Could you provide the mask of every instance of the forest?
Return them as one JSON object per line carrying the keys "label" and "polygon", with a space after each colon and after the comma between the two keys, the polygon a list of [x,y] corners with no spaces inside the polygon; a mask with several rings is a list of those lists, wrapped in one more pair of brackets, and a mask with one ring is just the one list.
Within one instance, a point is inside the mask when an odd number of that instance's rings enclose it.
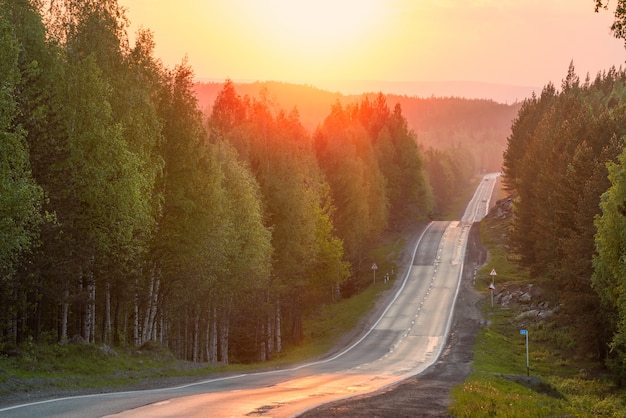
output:
{"label": "forest", "polygon": [[415,131],[410,128],[400,103],[391,104],[383,94],[366,95],[353,102],[328,101],[324,118],[311,130],[304,127],[298,107],[280,108],[265,95],[238,94],[234,83],[226,80],[208,112],[199,103],[192,69],[184,59],[174,68],[166,68],[154,54],[155,43],[151,31],[142,28],[130,43],[127,18],[115,0],[0,1],[0,322],[0,346],[4,351],[24,343],[92,343],[120,346],[163,345],[179,358],[196,362],[223,363],[265,361],[304,339],[303,318],[318,306],[349,297],[370,282],[361,277],[369,246],[385,232],[449,211],[454,197],[481,168],[471,153],[463,152],[466,143],[449,149],[420,146]]}
{"label": "forest", "polygon": [[604,360],[619,382],[626,382],[626,277],[624,258],[626,247],[626,150],[623,145],[626,132],[626,72],[612,68],[599,74],[593,79],[588,76],[581,81],[572,63],[559,91],[553,84],[546,85],[539,96],[534,96],[524,102],[514,123],[504,156],[503,181],[506,189],[514,195],[514,221],[510,235],[511,251],[516,261],[547,289],[548,295],[560,308],[555,322],[569,337],[559,341],[562,349],[575,355]]}
{"label": "forest", "polygon": [[[409,127],[416,134],[418,143],[422,149],[453,150],[470,154],[477,167],[488,172],[497,172],[501,170],[503,152],[506,147],[506,139],[510,133],[512,121],[518,113],[521,103],[503,104],[490,100],[455,97],[417,97],[386,94],[385,97],[388,103],[400,104]],[[297,108],[300,114],[301,124],[312,133],[328,114],[329,104],[338,102],[344,105],[354,104],[366,97],[371,100],[376,99],[377,93],[368,93],[360,95],[344,95],[340,93],[326,91],[310,86],[278,82],[267,81],[251,83],[236,83],[235,87],[240,94],[250,96],[261,95],[266,97],[271,106],[287,109]],[[215,99],[223,87],[223,83],[196,82],[194,87],[200,108],[209,115]]]}

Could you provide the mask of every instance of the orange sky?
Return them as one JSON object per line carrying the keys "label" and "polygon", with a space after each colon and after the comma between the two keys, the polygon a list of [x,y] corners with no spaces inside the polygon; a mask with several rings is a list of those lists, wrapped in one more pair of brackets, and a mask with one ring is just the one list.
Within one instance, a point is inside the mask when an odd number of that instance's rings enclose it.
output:
{"label": "orange sky", "polygon": [[589,71],[593,77],[600,70],[621,65],[626,57],[622,42],[610,34],[611,11],[594,12],[594,0],[176,0],[119,0],[128,10],[132,34],[140,25],[150,29],[155,33],[156,55],[172,68],[186,55],[198,79],[246,81],[274,80],[310,84],[324,88],[339,80],[400,82],[419,81],[470,81],[529,86],[539,89],[550,80],[559,86],[572,59],[581,79]]}

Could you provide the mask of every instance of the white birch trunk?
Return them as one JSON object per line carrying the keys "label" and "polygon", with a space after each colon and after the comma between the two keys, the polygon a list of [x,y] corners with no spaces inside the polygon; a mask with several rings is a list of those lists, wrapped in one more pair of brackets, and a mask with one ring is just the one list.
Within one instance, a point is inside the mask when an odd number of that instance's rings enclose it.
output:
{"label": "white birch trunk", "polygon": [[228,352],[229,342],[229,320],[228,315],[224,315],[224,317],[221,322],[220,331],[220,347],[222,358],[222,363],[226,365],[229,364]]}
{"label": "white birch trunk", "polygon": [[146,306],[144,314],[142,330],[140,340],[140,345],[144,344],[148,339],[151,330],[149,321],[151,316],[152,302],[154,292],[155,282],[154,271],[150,276],[150,281]]}
{"label": "white birch trunk", "polygon": [[[265,336],[267,356],[268,359],[271,359],[274,353],[274,336],[275,330],[274,315],[272,310],[270,307],[270,311],[267,314],[266,321],[267,325],[266,326],[266,332]],[[271,306],[269,295],[266,299],[266,303]]]}
{"label": "white birch trunk", "polygon": [[141,345],[151,339],[156,339],[155,328],[155,321],[157,313],[157,309],[159,294],[160,280],[156,266],[155,266],[150,277],[150,282],[148,298],[141,338]]}
{"label": "white birch trunk", "polygon": [[153,295],[150,312],[150,333],[152,336],[152,340],[156,340],[156,319],[158,311],[158,303],[160,287],[160,279],[157,275],[156,281],[155,288]]}
{"label": "white birch trunk", "polygon": [[264,324],[260,324],[258,328],[256,329],[261,328],[260,333],[261,336],[260,341],[260,361],[264,363],[267,359],[268,354],[267,351],[267,340],[266,336],[267,330],[265,325]]}

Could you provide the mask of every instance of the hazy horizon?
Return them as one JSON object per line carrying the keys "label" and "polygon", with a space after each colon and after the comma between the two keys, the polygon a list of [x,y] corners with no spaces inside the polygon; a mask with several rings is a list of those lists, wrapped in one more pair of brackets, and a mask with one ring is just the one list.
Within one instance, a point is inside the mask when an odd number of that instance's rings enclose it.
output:
{"label": "hazy horizon", "polygon": [[[384,94],[423,98],[436,97],[457,97],[461,98],[493,100],[500,103],[510,104],[523,101],[534,93],[539,94],[544,86],[509,85],[496,83],[464,81],[391,81],[369,80],[354,81],[346,80],[327,80],[304,82],[277,80],[260,80],[249,79],[245,80],[231,80],[236,83],[246,84],[270,82],[274,82],[310,86],[322,90],[340,93],[344,95],[358,95],[375,92],[380,92]],[[213,83],[222,83],[226,80],[211,78],[197,78],[196,82]]]}
{"label": "hazy horizon", "polygon": [[167,2],[163,0],[119,0],[127,9],[131,39],[138,28],[147,28],[154,33],[155,55],[171,68],[186,59],[198,80],[249,82],[276,81],[313,86],[346,94],[358,94],[368,91],[421,96],[455,96],[471,98],[489,98],[501,102],[521,100],[551,82],[558,88],[572,61],[581,79],[623,64],[626,56],[623,42],[613,37],[610,31],[615,6],[595,14],[593,0],[527,0],[520,2],[493,0],[470,1],[444,0],[417,2],[410,0],[304,0],[297,2],[289,0],[227,0]]}

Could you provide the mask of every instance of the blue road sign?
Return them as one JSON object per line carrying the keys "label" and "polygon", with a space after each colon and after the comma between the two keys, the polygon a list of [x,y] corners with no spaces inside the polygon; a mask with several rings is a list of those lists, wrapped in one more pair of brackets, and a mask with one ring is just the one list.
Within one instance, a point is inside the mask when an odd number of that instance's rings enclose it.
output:
{"label": "blue road sign", "polygon": [[524,329],[522,330],[520,330],[520,334],[523,335],[528,335],[528,331]]}

